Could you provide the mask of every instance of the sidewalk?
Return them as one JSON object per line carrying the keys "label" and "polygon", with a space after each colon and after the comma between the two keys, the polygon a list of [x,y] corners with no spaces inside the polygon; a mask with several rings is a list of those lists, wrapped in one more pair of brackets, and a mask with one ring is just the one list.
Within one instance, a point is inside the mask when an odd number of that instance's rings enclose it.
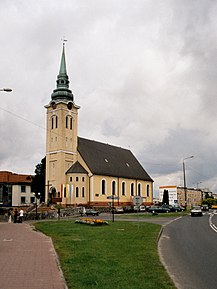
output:
{"label": "sidewalk", "polygon": [[39,232],[33,230],[29,223],[0,223],[0,270],[1,274],[0,287],[2,289],[67,289],[61,269],[59,267],[58,261],[51,239]]}

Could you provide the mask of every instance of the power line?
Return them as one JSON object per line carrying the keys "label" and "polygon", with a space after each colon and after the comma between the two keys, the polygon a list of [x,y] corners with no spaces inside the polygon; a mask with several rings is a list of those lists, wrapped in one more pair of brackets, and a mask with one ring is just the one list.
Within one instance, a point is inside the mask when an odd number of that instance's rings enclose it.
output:
{"label": "power line", "polygon": [[46,130],[45,128],[39,125],[34,122],[27,119],[13,112],[7,110],[1,107],[0,108],[1,110],[14,116],[15,117],[16,117],[29,123],[40,128],[44,130]]}

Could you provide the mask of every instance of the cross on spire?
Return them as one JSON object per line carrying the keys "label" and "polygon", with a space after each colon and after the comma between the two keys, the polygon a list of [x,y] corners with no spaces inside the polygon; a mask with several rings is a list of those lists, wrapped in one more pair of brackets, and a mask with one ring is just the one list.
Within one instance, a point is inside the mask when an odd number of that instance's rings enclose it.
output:
{"label": "cross on spire", "polygon": [[61,39],[63,43],[63,46],[65,46],[65,43],[68,41],[64,35],[62,39]]}

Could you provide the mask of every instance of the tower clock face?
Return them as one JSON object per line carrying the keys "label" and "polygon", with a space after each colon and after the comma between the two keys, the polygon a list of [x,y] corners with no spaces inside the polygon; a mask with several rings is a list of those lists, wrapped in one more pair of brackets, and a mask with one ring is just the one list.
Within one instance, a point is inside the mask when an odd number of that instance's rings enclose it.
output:
{"label": "tower clock face", "polygon": [[72,108],[72,102],[70,102],[67,104],[67,107],[70,111]]}
{"label": "tower clock face", "polygon": [[56,103],[54,102],[52,102],[51,105],[53,109],[56,109]]}

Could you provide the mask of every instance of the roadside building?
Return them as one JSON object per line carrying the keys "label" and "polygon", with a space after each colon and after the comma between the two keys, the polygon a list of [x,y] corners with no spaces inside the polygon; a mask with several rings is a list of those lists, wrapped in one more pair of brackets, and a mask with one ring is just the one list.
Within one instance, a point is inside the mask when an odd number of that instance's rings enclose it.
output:
{"label": "roadside building", "polygon": [[28,206],[33,203],[35,202],[35,198],[33,192],[32,194],[31,188],[32,176],[30,175],[18,174],[7,171],[0,171],[0,206],[2,207],[23,206]]}
{"label": "roadside building", "polygon": [[[72,205],[108,206],[109,197],[115,196],[115,202],[119,205],[131,205],[134,196],[139,195],[143,197],[143,204],[151,204],[153,201],[153,180],[148,174],[130,150],[122,148],[112,145],[91,140],[78,136],[78,111],[80,107],[75,104],[72,92],[69,88],[69,82],[66,69],[65,52],[64,44],[62,54],[59,73],[57,77],[57,86],[52,93],[49,104],[45,106],[47,113],[46,157],[46,200],[50,200],[58,202],[65,206]],[[93,107],[96,104],[92,103]]]}
{"label": "roadside building", "polygon": [[204,193],[202,189],[194,188],[188,188],[184,189],[184,187],[176,186],[160,186],[159,189],[159,199],[162,203],[164,190],[168,190],[169,196],[169,204],[172,205],[178,204],[182,206],[185,206],[186,203],[187,207],[190,207],[194,205],[201,205],[203,198],[203,193]]}
{"label": "roadside building", "polygon": [[169,204],[172,205],[178,204],[178,200],[177,187],[175,186],[160,186],[159,189],[159,201],[162,202],[163,200],[164,191],[168,191],[169,200]]}

